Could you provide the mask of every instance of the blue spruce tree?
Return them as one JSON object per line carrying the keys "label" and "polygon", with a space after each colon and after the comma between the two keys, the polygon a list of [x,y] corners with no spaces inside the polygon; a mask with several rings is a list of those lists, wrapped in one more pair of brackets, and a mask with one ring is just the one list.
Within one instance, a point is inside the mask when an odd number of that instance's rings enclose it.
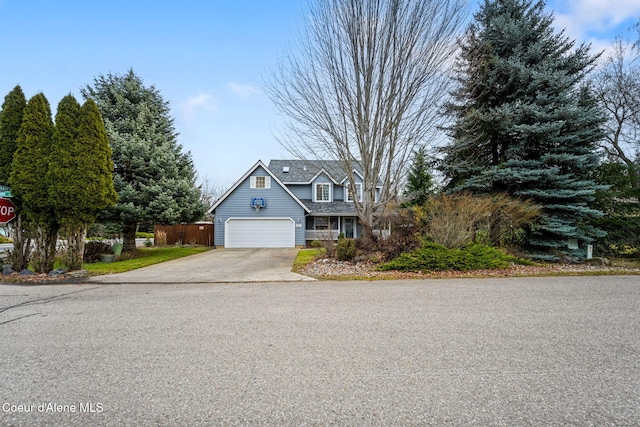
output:
{"label": "blue spruce tree", "polygon": [[552,27],[553,17],[544,13],[544,2],[525,0],[485,0],[461,41],[461,55],[456,67],[457,90],[447,110],[453,121],[449,130],[452,142],[446,147],[442,170],[449,181],[449,191],[469,190],[478,193],[505,192],[513,196],[531,199],[543,207],[542,220],[528,228],[527,242],[531,251],[541,258],[552,259],[568,251],[568,239],[575,239],[587,244],[604,234],[588,224],[588,219],[599,216],[602,212],[589,207],[599,186],[594,183],[592,176],[598,162],[595,144],[603,138],[603,116],[584,86],[585,77],[598,57],[590,55],[588,46],[582,45],[574,49],[574,43],[561,33],[555,34]]}

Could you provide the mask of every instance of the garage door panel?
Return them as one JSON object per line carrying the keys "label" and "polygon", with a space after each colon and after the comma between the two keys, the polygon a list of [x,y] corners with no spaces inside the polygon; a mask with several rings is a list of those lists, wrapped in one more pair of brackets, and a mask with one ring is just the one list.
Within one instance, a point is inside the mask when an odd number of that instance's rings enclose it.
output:
{"label": "garage door panel", "polygon": [[291,247],[295,247],[295,223],[289,218],[271,218],[267,219],[263,218],[258,219],[254,218],[230,218],[225,225],[225,247],[232,248],[262,248]]}

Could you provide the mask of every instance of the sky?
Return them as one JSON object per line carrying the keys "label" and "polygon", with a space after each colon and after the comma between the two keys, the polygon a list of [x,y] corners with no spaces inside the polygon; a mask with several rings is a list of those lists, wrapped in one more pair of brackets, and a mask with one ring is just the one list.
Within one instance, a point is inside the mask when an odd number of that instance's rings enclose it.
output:
{"label": "sky", "polygon": [[[292,47],[295,34],[304,17],[305,0],[0,0],[0,43],[3,61],[0,65],[0,100],[18,84],[29,98],[40,91],[48,98],[54,112],[58,102],[70,92],[81,102],[80,88],[92,83],[96,75],[123,74],[132,68],[148,87],[154,85],[171,107],[179,142],[192,156],[200,179],[208,179],[211,184],[229,187],[257,161],[292,157],[280,145],[276,136],[283,120],[260,87],[288,49]],[[547,10],[554,13],[556,30],[565,29],[567,35],[579,42],[591,43],[595,52],[608,48],[616,34],[632,37],[631,25],[640,18],[640,0],[548,0]],[[471,0],[470,13],[477,8],[478,0]]]}

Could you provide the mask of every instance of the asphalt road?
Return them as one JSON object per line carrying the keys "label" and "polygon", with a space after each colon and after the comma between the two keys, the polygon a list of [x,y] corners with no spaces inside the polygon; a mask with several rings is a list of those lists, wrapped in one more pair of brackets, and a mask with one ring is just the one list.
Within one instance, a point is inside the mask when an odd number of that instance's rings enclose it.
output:
{"label": "asphalt road", "polygon": [[640,278],[630,276],[322,283],[308,282],[245,284],[128,284],[116,285],[0,286],[0,426],[87,425],[241,425],[276,426],[351,425],[604,426],[638,426],[640,422]]}

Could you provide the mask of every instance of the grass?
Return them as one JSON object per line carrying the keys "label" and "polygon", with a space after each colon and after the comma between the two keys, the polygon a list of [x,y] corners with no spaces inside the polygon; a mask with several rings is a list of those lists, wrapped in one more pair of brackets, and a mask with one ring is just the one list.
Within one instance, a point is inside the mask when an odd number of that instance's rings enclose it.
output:
{"label": "grass", "polygon": [[325,252],[325,248],[312,248],[308,249],[302,249],[299,251],[295,261],[294,262],[292,269],[293,272],[301,272],[304,267],[308,264],[314,261],[318,258]]}
{"label": "grass", "polygon": [[100,275],[118,273],[124,272],[180,258],[205,252],[212,248],[207,247],[163,247],[159,248],[139,248],[139,254],[136,258],[108,263],[104,263],[100,262],[88,264],[82,266],[93,275]]}

